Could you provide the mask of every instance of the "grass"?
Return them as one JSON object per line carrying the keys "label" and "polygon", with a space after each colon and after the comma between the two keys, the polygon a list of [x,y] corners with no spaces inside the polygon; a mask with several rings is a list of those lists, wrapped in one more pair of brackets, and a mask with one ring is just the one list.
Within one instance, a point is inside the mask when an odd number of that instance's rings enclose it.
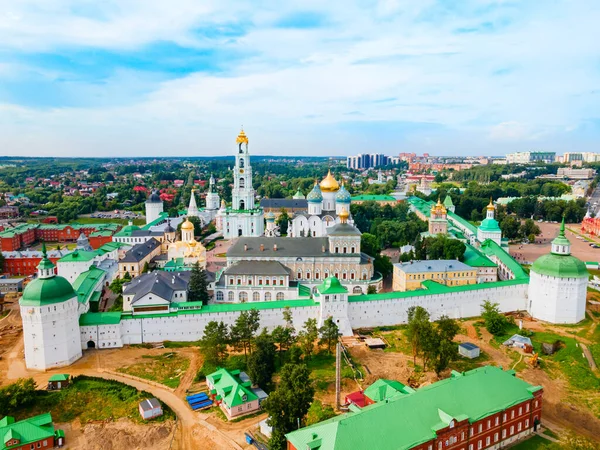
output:
{"label": "grass", "polygon": [[199,339],[198,341],[164,341],[163,344],[165,348],[172,348],[172,349],[176,348],[197,347],[199,347],[200,343]]}
{"label": "grass", "polygon": [[490,356],[486,353],[480,350],[480,354],[477,358],[471,359],[460,356],[455,360],[450,362],[449,368],[458,372],[463,372],[471,370],[482,366],[490,362]]}
{"label": "grass", "polygon": [[[335,382],[335,354],[330,355],[327,351],[323,350],[313,355],[309,361],[305,358],[304,362],[311,371],[312,375],[315,380],[315,385],[317,390],[324,391],[328,389],[329,385]],[[354,379],[354,374],[352,369],[342,357],[341,374],[342,378]]]}
{"label": "grass", "polygon": [[[111,420],[127,417],[139,423],[144,422],[138,411],[138,405],[141,400],[154,397],[153,395],[116,381],[84,376],[74,377],[72,384],[67,388],[60,391],[52,391],[38,390],[34,400],[31,405],[9,412],[19,420],[47,412],[51,412],[53,420],[57,423],[70,422],[77,418],[84,424],[89,422]],[[176,418],[174,414],[169,407],[161,402],[164,415],[152,421],[162,421]]]}
{"label": "grass", "polygon": [[185,373],[189,366],[190,360],[183,356],[173,352],[166,352],[156,356],[145,355],[141,357],[149,361],[142,362],[127,366],[117,369],[118,372],[127,374],[157,382],[171,388],[177,388],[180,383],[180,379]]}
{"label": "grass", "polygon": [[216,416],[220,419],[225,422],[229,422],[228,421],[226,414],[222,411],[220,407],[216,405],[213,406],[207,409],[199,411],[200,413],[205,414],[215,413]]}
{"label": "grass", "polygon": [[[245,358],[243,354],[239,355],[229,355],[227,359],[221,367],[225,368],[228,370],[236,370],[245,371],[247,367]],[[217,366],[210,364],[205,361],[202,367],[200,368],[196,377],[196,381],[204,381],[207,375],[211,374],[217,370]]]}
{"label": "grass", "polygon": [[560,438],[559,435],[554,432],[548,428],[545,428],[543,432],[542,432],[543,434],[555,439],[559,439]]}
{"label": "grass", "polygon": [[535,434],[534,436],[510,448],[514,450],[536,450],[541,449],[545,446],[550,443],[550,441],[541,437]]}

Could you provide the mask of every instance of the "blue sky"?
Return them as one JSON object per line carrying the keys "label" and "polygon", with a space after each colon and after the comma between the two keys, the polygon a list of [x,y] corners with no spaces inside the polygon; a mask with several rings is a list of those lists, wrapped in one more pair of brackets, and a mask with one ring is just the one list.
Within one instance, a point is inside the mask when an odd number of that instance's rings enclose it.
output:
{"label": "blue sky", "polygon": [[250,138],[251,151],[257,154],[343,155],[376,151],[390,154],[411,151],[442,155],[498,155],[517,150],[545,149],[557,151],[600,150],[600,2],[593,0],[447,0],[275,1],[234,2],[223,0],[106,0],[102,2],[83,0],[22,0],[4,5],[0,20],[0,155],[116,156],[221,155],[233,151],[235,137],[242,124]]}

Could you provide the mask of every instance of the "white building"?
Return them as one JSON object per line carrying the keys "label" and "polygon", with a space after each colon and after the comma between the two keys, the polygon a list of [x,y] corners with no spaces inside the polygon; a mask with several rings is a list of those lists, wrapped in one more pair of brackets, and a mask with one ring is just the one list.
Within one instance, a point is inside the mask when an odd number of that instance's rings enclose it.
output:
{"label": "white building", "polygon": [[252,182],[252,167],[250,161],[250,155],[248,151],[248,139],[243,130],[238,135],[236,142],[238,145],[238,151],[235,158],[236,160],[233,172],[234,186],[232,190],[232,207],[226,207],[222,204],[221,208],[217,214],[217,226],[221,228],[224,238],[229,239],[242,236],[259,236],[263,235],[264,229],[264,214],[262,208],[255,206],[255,194]]}
{"label": "white building", "polygon": [[265,233],[265,237],[276,237],[280,236],[280,230],[278,225],[276,225],[275,220],[275,215],[274,213],[270,211],[265,215],[266,223]]}
{"label": "white building", "polygon": [[564,232],[565,228],[563,219],[558,237],[552,241],[551,253],[542,256],[535,261],[531,268],[530,277],[528,310],[533,317],[552,323],[577,323],[585,318],[587,287],[589,275],[585,263],[570,254],[571,245]]}
{"label": "white building", "polygon": [[188,217],[198,217],[203,227],[214,220],[219,210],[220,199],[216,189],[214,177],[211,175],[209,183],[209,191],[206,196],[206,207],[202,208],[198,208],[195,196],[195,189],[192,189],[187,214]]}
{"label": "white building", "polygon": [[477,240],[481,243],[485,242],[486,239],[490,239],[495,242],[499,245],[502,245],[502,233],[498,223],[494,217],[495,212],[495,208],[491,199],[490,198],[490,202],[486,209],[486,219],[483,220],[477,230]]}
{"label": "white building", "polygon": [[188,286],[191,275],[191,271],[175,272],[154,271],[154,272],[143,274],[123,286],[123,312],[131,312],[134,314],[158,314],[169,312],[171,303],[180,303],[187,302],[188,298]]}
{"label": "white building", "polygon": [[69,365],[82,356],[79,333],[79,304],[77,296],[72,286],[65,278],[55,275],[55,265],[47,258],[45,244],[43,244],[43,257],[38,266],[38,277],[27,285],[19,302],[23,326],[25,362],[28,369],[45,370]]}
{"label": "white building", "polygon": [[506,155],[506,159],[508,164],[534,164],[539,162],[548,163],[554,163],[556,156],[556,152],[514,152]]}
{"label": "white building", "polygon": [[[328,234],[328,229],[341,222],[339,216],[343,209],[349,213],[350,209],[351,196],[342,184],[342,188],[329,171],[326,177],[322,180],[320,184],[315,183],[313,188],[306,198],[308,203],[308,211],[294,214],[288,229],[288,236],[297,238],[311,236],[314,237],[322,237]],[[353,224],[352,218],[348,216],[348,223]]]}
{"label": "white building", "polygon": [[160,197],[158,190],[154,190],[149,196],[145,203],[145,208],[146,224],[153,222],[158,219],[163,211],[163,203]]}

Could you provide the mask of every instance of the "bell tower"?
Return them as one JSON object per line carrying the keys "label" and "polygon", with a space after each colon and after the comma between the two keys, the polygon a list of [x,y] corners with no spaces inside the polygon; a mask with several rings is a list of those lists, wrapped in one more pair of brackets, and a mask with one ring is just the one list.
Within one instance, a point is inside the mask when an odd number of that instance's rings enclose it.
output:
{"label": "bell tower", "polygon": [[232,190],[232,209],[237,210],[246,211],[254,209],[254,191],[252,183],[252,168],[250,162],[250,156],[248,150],[248,138],[242,129],[236,140],[238,147],[235,165],[233,172],[234,186]]}

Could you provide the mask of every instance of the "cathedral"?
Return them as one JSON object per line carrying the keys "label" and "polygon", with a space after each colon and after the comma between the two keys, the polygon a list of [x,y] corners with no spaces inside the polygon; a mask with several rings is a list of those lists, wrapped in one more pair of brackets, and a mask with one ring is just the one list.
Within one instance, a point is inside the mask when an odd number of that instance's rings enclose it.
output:
{"label": "cathedral", "polygon": [[176,261],[181,265],[188,267],[193,266],[197,261],[202,269],[206,268],[206,250],[204,246],[194,238],[194,226],[186,217],[186,221],[181,226],[181,240],[179,241],[173,240],[168,246],[168,261]]}
{"label": "cathedral", "polygon": [[[296,213],[290,223],[288,233],[290,237],[325,237],[328,233],[328,229],[341,222],[339,215],[344,210],[349,213],[350,209],[351,198],[350,194],[345,188],[343,184],[340,186],[333,176],[330,170],[327,175],[319,184],[316,181],[313,188],[306,197],[308,208],[306,212]],[[351,215],[347,220],[347,224],[354,225]]]}
{"label": "cathedral", "polygon": [[219,210],[220,199],[216,189],[215,180],[213,176],[211,175],[209,183],[209,190],[206,196],[206,208],[198,208],[195,195],[195,188],[191,192],[190,201],[187,212],[187,217],[198,217],[203,227],[210,223],[216,216]]}
{"label": "cathedral", "polygon": [[227,208],[223,202],[217,214],[216,220],[217,226],[222,232],[225,239],[230,239],[243,236],[262,236],[264,232],[264,214],[263,209],[259,206],[255,205],[255,194],[252,181],[252,167],[250,161],[250,155],[248,149],[248,138],[243,129],[238,136],[236,142],[238,146],[233,171],[234,186],[232,190],[232,206]]}

